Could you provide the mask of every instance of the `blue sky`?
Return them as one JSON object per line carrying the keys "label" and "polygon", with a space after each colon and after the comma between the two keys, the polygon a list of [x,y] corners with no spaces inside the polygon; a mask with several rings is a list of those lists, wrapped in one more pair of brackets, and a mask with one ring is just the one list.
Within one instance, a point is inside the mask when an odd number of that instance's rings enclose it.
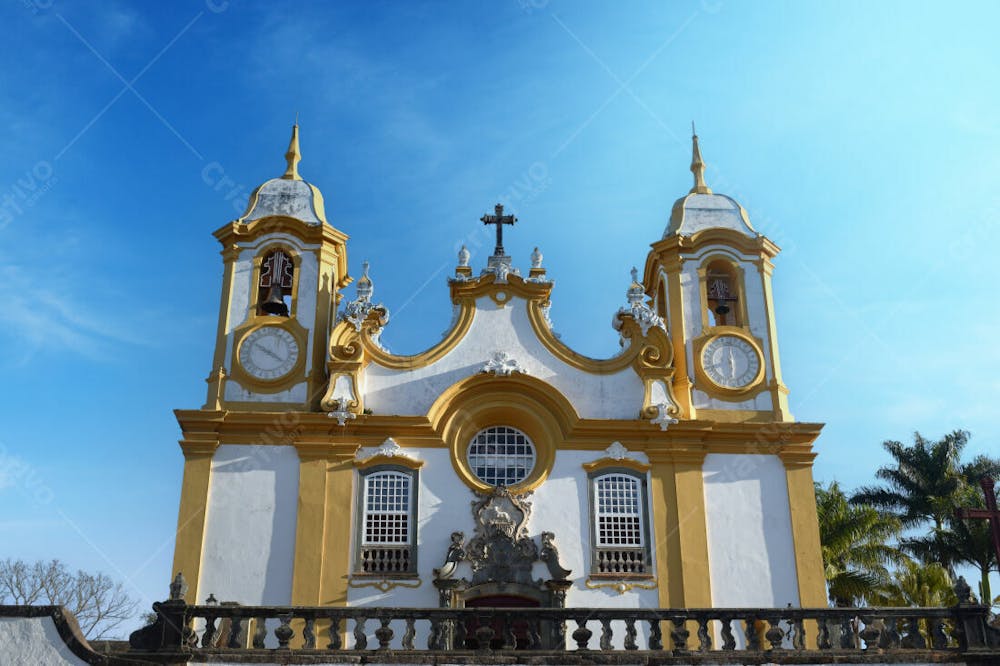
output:
{"label": "blue sky", "polygon": [[145,605],[166,594],[182,463],[172,409],[201,407],[214,341],[222,263],[211,232],[238,214],[255,185],[282,172],[290,125],[300,113],[303,176],[323,189],[329,221],[348,234],[351,272],[370,259],[377,296],[394,314],[383,339],[397,352],[416,352],[436,340],[451,315],[444,281],[463,242],[481,265],[491,245],[477,218],[503,198],[521,219],[504,244],[522,267],[537,244],[556,283],[551,317],[566,342],[587,354],[607,356],[616,349],[609,316],[623,303],[629,273],[663,232],[672,202],[690,188],[689,122],[697,121],[711,186],[742,201],[757,228],[783,247],[773,275],[782,360],[796,418],[826,423],[815,477],[856,487],[885,461],[880,441],[966,428],[974,433],[969,453],[998,451],[993,402],[1000,386],[995,245],[1000,163],[998,6],[889,3],[597,3],[527,0],[469,3],[382,3],[281,5],[237,1],[85,4],[58,0],[24,0],[0,5],[5,34],[0,83],[0,276],[6,301],[0,312],[3,429],[0,433],[0,556],[53,557],[126,580]]}

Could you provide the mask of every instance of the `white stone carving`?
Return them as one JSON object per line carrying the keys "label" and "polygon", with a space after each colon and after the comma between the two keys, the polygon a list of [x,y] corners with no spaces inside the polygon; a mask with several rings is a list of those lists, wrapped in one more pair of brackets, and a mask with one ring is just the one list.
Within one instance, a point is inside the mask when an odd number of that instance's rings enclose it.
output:
{"label": "white stone carving", "polygon": [[631,270],[632,282],[626,293],[628,304],[618,310],[613,320],[613,325],[617,331],[621,327],[620,315],[631,315],[639,326],[643,336],[647,335],[650,328],[657,326],[666,331],[665,321],[653,311],[645,302],[645,290],[642,284],[638,282],[638,271],[634,266]]}
{"label": "white stone carving", "polygon": [[471,255],[471,254],[467,247],[463,244],[458,254],[458,267],[468,267]]}
{"label": "white stone carving", "polygon": [[514,373],[528,374],[515,359],[511,358],[507,352],[503,351],[496,351],[491,357],[484,366],[481,371],[482,373],[493,374],[500,376],[509,376]]}
{"label": "white stone carving", "polygon": [[623,460],[632,458],[627,448],[618,441],[614,441],[605,451],[605,457],[615,460]]}
{"label": "white stone carving", "polygon": [[[554,329],[553,322],[551,321],[550,314],[551,304],[547,304],[540,309],[544,321],[548,327],[553,336],[558,339],[561,338],[561,334],[557,333]],[[529,278],[529,281],[532,281],[532,278]]]}
{"label": "white stone carving", "polygon": [[506,283],[508,275],[512,274],[520,276],[520,271],[512,266],[511,257],[506,255],[491,255],[488,259],[488,264],[486,268],[482,270],[481,275],[492,273],[496,276],[496,283]]}
{"label": "white stone carving", "polygon": [[540,251],[536,246],[530,256],[531,264],[531,268],[536,269],[541,268],[542,266],[543,255]]}
{"label": "white stone carving", "polygon": [[341,400],[334,400],[334,409],[327,413],[328,418],[335,418],[340,426],[345,426],[347,421],[356,419],[356,415],[347,409],[345,403]]}
{"label": "white stone carving", "polygon": [[356,455],[357,459],[363,461],[375,457],[402,458],[414,459],[413,457],[390,436],[379,447],[369,447],[361,448]]}
{"label": "white stone carving", "polygon": [[[363,273],[356,286],[357,294],[355,299],[347,303],[344,310],[339,317],[343,320],[349,322],[360,332],[364,321],[373,310],[380,309],[383,313],[383,324],[388,323],[389,317],[388,311],[382,303],[375,304],[371,301],[374,290],[373,283],[368,274],[369,264],[366,260],[363,264]],[[371,338],[381,347],[379,340],[381,326]]]}
{"label": "white stone carving", "polygon": [[666,431],[670,425],[678,423],[678,419],[671,417],[668,412],[669,405],[666,403],[659,403],[655,405],[658,411],[657,416],[649,421],[654,425],[658,425],[662,431]]}

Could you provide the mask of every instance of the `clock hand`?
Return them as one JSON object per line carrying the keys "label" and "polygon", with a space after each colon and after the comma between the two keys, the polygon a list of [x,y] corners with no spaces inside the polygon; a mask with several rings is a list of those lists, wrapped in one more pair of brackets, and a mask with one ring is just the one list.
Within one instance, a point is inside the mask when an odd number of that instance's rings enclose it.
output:
{"label": "clock hand", "polygon": [[268,349],[262,345],[256,345],[260,350],[267,355],[280,362],[284,362],[284,360],[272,351]]}
{"label": "clock hand", "polygon": [[730,373],[730,377],[735,377],[736,372],[734,352],[731,347],[728,351],[728,361]]}

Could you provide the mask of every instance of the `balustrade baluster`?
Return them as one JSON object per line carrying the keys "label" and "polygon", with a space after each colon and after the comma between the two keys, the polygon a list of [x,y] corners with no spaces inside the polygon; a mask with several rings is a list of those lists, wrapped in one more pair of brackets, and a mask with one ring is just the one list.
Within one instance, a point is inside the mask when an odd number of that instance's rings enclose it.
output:
{"label": "balustrade baluster", "polygon": [[638,646],[636,640],[637,636],[637,632],[635,624],[635,619],[629,616],[626,620],[626,629],[624,645],[625,650],[637,650]]}
{"label": "balustrade baluster", "polygon": [[292,613],[285,613],[277,615],[281,624],[274,631],[279,644],[278,649],[289,649],[290,640],[294,636],[294,632],[291,627]]}
{"label": "balustrade baluster", "polygon": [[749,616],[745,621],[744,632],[746,643],[746,649],[749,651],[761,651],[762,649],[760,638],[757,625],[757,618],[754,616]]}
{"label": "balustrade baluster", "polygon": [[699,641],[698,652],[706,652],[712,649],[712,644],[709,632],[709,619],[706,617],[701,617],[697,619],[698,624],[697,635]]}
{"label": "balustrade baluster", "polygon": [[731,651],[736,649],[736,643],[732,628],[732,623],[735,619],[731,616],[725,616],[721,618],[722,626],[721,634],[723,641],[722,649],[724,650]]}
{"label": "balustrade baluster", "polygon": [[406,628],[401,641],[401,645],[404,650],[414,650],[415,626],[415,620],[414,616],[408,616],[405,618]]}
{"label": "balustrade baluster", "polygon": [[303,631],[303,639],[304,637],[303,649],[312,650],[316,648],[316,637],[314,632],[315,626],[315,617],[311,615],[305,618],[305,625]]}
{"label": "balustrade baluster", "polygon": [[374,632],[375,636],[379,642],[378,651],[384,651],[389,650],[394,633],[393,629],[389,626],[392,618],[388,616],[383,617],[379,618],[380,626]]}
{"label": "balustrade baluster", "polygon": [[791,641],[793,649],[797,651],[801,651],[805,650],[805,632],[804,623],[801,617],[798,617],[791,621],[792,639]]}
{"label": "balustrade baluster", "polygon": [[945,628],[945,623],[943,619],[937,618],[927,620],[932,623],[932,629],[931,633],[934,647],[936,649],[942,650],[948,647],[949,640]]}
{"label": "balustrade baluster", "polygon": [[883,632],[878,644],[881,649],[898,649],[900,646],[900,635],[898,631],[898,620],[893,617],[887,618],[878,618],[883,627]]}
{"label": "balustrade baluster", "polygon": [[254,618],[254,631],[252,644],[254,649],[265,649],[266,628],[267,616],[258,616]]}
{"label": "balustrade baluster", "polygon": [[650,650],[663,650],[662,637],[662,632],[660,624],[660,618],[656,618],[648,620],[650,629],[649,640],[649,644],[648,646]]}
{"label": "balustrade baluster", "polygon": [[599,643],[601,651],[608,651],[612,650],[612,643],[613,631],[611,625],[611,619],[606,617],[600,619],[602,631]]}
{"label": "balustrade baluster", "polygon": [[475,631],[475,638],[477,645],[477,649],[481,651],[487,651],[491,649],[491,643],[497,633],[493,628],[491,622],[491,617],[487,615],[477,615],[477,622],[478,626]]}
{"label": "balustrade baluster", "polygon": [[354,639],[354,650],[366,650],[368,645],[366,632],[365,629],[367,618],[363,616],[357,616],[355,619],[353,635]]}
{"label": "balustrade baluster", "polygon": [[912,616],[907,619],[907,632],[901,642],[903,648],[912,649],[926,649],[927,643],[920,629],[919,617]]}
{"label": "balustrade baluster", "polygon": [[832,649],[833,645],[830,628],[831,624],[830,620],[824,617],[817,620],[818,624],[818,628],[817,645],[820,650],[828,650]]}
{"label": "balustrade baluster", "polygon": [[326,645],[329,650],[340,650],[342,647],[342,639],[340,629],[340,617],[335,615],[330,618],[330,624],[328,632],[330,642]]}
{"label": "balustrade baluster", "polygon": [[771,616],[765,619],[769,626],[765,633],[765,638],[767,639],[772,651],[780,651],[784,649],[782,642],[786,633],[780,624],[781,618],[776,616]]}
{"label": "balustrade baluster", "polygon": [[239,648],[244,647],[241,643],[240,637],[241,638],[243,618],[238,614],[231,617],[230,624],[230,631],[227,643],[227,648]]}
{"label": "balustrade baluster", "polygon": [[514,627],[514,618],[508,613],[504,613],[504,643],[502,647],[504,649],[517,649],[517,636]]}
{"label": "balustrade baluster", "polygon": [[204,632],[202,637],[201,644],[201,648],[208,648],[213,647],[212,641],[214,637],[216,629],[215,625],[216,621],[216,617],[212,616],[206,616],[206,623]]}
{"label": "balustrade baluster", "polygon": [[690,633],[686,627],[685,616],[674,616],[670,618],[671,624],[671,637],[674,652],[680,654],[684,654],[688,652],[687,641]]}
{"label": "balustrade baluster", "polygon": [[579,616],[572,618],[578,627],[572,633],[572,638],[577,644],[577,651],[583,651],[588,650],[589,641],[593,634],[591,630],[587,628],[587,616]]}
{"label": "balustrade baluster", "polygon": [[857,628],[855,623],[850,615],[844,615],[841,617],[840,630],[840,647],[845,650],[860,649],[855,633]]}

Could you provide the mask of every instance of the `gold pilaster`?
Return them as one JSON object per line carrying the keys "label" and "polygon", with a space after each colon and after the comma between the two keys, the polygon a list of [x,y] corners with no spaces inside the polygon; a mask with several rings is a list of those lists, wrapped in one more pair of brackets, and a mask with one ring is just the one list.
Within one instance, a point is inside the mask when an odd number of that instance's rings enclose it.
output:
{"label": "gold pilaster", "polygon": [[197,603],[210,487],[212,458],[219,444],[217,437],[194,435],[180,441],[185,460],[178,521],[175,539],[175,548],[173,564],[173,574],[182,573],[189,584],[185,599],[190,604]]}

